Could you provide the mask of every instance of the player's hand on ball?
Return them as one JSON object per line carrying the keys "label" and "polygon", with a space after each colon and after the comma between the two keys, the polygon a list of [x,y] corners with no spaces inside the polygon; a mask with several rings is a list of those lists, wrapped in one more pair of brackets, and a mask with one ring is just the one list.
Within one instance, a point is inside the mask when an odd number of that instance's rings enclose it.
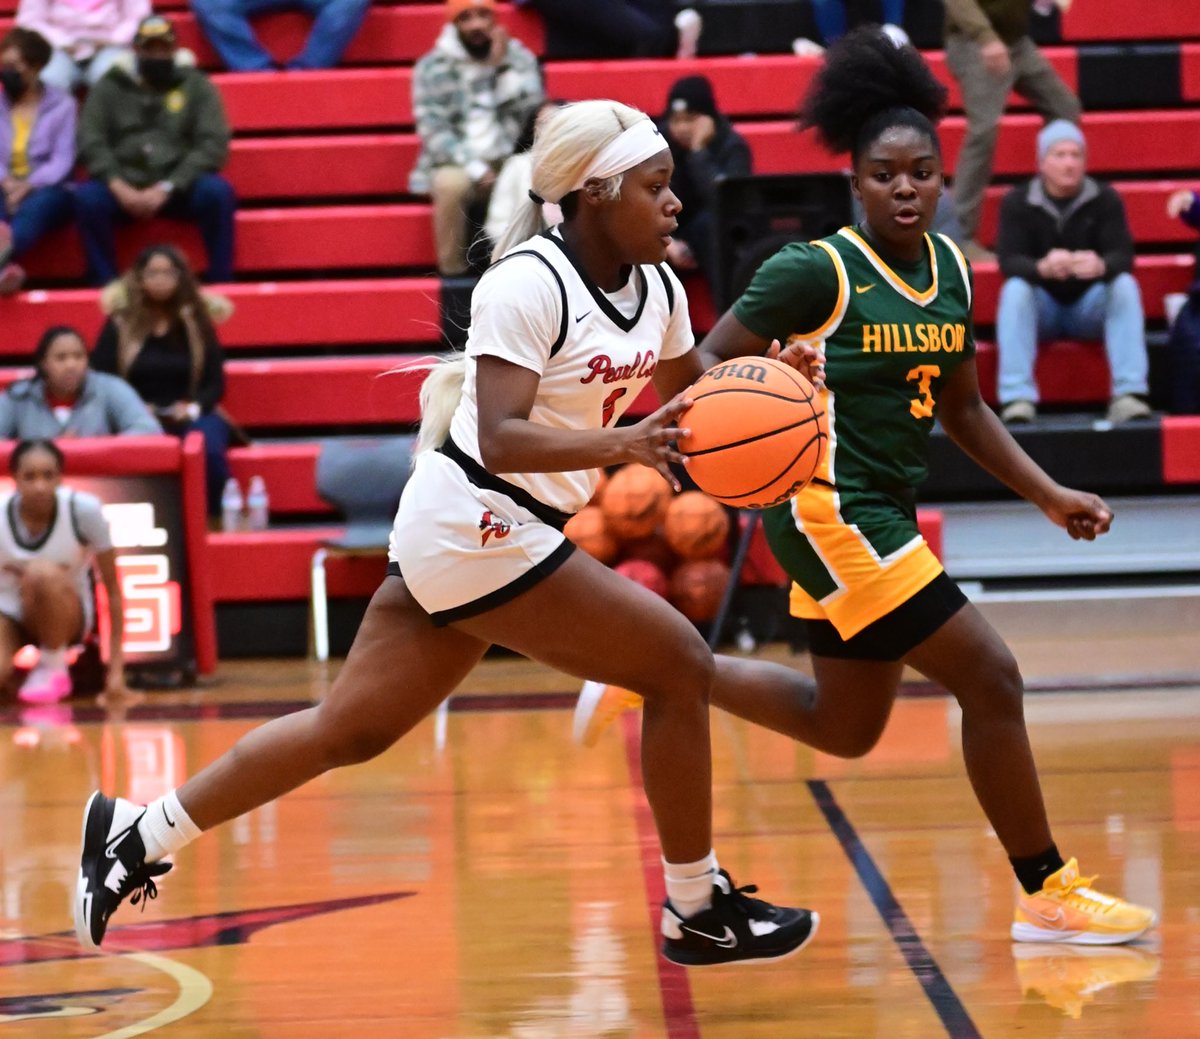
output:
{"label": "player's hand on ball", "polygon": [[1109,530],[1113,519],[1113,512],[1100,497],[1095,494],[1059,487],[1051,498],[1042,508],[1046,515],[1057,525],[1063,527],[1074,540],[1093,540]]}
{"label": "player's hand on ball", "polygon": [[779,340],[774,340],[767,352],[768,358],[777,359],[801,372],[818,391],[823,390],[825,383],[825,354],[817,345],[792,338],[785,347],[781,347]]}
{"label": "player's hand on ball", "polygon": [[635,425],[626,428],[630,437],[625,460],[642,464],[654,468],[669,482],[677,493],[682,487],[668,466],[672,463],[685,464],[685,457],[678,450],[674,443],[681,437],[686,437],[691,432],[679,425],[681,417],[691,407],[692,401],[681,394]]}

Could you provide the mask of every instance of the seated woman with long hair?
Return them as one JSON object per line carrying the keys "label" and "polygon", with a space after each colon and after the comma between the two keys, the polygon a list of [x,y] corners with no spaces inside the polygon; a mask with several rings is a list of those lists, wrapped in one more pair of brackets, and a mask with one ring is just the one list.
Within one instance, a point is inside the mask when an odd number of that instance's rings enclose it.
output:
{"label": "seated woman with long hair", "polygon": [[232,312],[232,304],[224,297],[202,291],[185,257],[173,246],[161,244],[145,248],[127,273],[103,291],[101,303],[109,317],[97,341],[91,364],[97,371],[113,373],[125,379],[156,414],[167,432],[182,437],[195,428],[201,432],[205,442],[207,495],[209,515],[219,514],[221,491],[230,474],[226,455],[231,437],[231,426],[218,408],[224,393],[223,353],[214,326]]}

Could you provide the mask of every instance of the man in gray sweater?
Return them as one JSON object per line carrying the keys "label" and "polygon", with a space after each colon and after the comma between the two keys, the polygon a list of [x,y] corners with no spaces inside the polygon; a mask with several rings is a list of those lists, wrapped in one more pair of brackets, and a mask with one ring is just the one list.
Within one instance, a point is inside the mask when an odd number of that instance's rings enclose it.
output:
{"label": "man in gray sweater", "polygon": [[967,133],[955,169],[953,184],[957,219],[968,242],[964,252],[972,261],[996,259],[976,239],[984,193],[991,177],[996,138],[1009,93],[1014,90],[1032,103],[1046,122],[1061,119],[1077,124],[1081,116],[1081,105],[1028,35],[1031,0],[945,0],[945,48],[947,63],[961,90],[967,121]]}

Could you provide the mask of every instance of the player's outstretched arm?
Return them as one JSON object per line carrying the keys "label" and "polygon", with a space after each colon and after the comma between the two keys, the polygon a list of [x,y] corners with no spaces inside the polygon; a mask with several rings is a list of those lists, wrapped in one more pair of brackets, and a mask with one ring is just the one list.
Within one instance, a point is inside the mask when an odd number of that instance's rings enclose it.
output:
{"label": "player's outstretched arm", "polygon": [[936,414],[947,434],[979,465],[1015,492],[1041,509],[1051,521],[1067,530],[1072,538],[1091,540],[1108,530],[1113,517],[1112,510],[1096,495],[1067,488],[1056,482],[1028,455],[980,395],[975,360],[971,359],[960,366],[943,387],[937,405]]}

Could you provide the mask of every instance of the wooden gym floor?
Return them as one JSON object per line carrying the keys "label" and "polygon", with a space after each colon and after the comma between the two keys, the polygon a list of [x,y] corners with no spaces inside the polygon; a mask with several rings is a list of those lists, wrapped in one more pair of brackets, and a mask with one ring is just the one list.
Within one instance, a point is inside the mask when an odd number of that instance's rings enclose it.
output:
{"label": "wooden gym floor", "polygon": [[[657,906],[662,894],[657,844],[636,776],[636,715],[587,752],[570,744],[572,681],[518,660],[487,660],[454,703],[442,732],[433,718],[374,763],[331,774],[205,837],[185,851],[144,914],[125,905],[109,931],[111,954],[82,955],[69,928],[81,806],[94,786],[144,801],[178,783],[264,718],[320,698],[337,666],[296,661],[233,662],[203,692],[154,696],[117,718],[92,707],[40,715],[0,707],[0,1039],[125,1039],[140,1035],[272,1039],[399,1037],[406,1039],[767,1039],[771,1037],[1182,1037],[1200,1035],[1200,688],[1178,677],[1128,688],[1031,693],[1026,708],[1060,847],[1110,889],[1160,909],[1162,926],[1132,947],[1013,946],[1007,938],[1015,882],[963,778],[955,705],[921,686],[900,702],[881,746],[861,762],[835,760],[715,713],[716,848],[735,880],[821,911],[821,932],[799,956],[775,963],[685,972],[656,955]],[[1014,647],[1047,685],[1110,686],[1092,667],[1112,648],[1074,636],[1050,648],[1043,630]],[[1154,660],[1175,676],[1200,671],[1194,628],[1154,636]]]}

